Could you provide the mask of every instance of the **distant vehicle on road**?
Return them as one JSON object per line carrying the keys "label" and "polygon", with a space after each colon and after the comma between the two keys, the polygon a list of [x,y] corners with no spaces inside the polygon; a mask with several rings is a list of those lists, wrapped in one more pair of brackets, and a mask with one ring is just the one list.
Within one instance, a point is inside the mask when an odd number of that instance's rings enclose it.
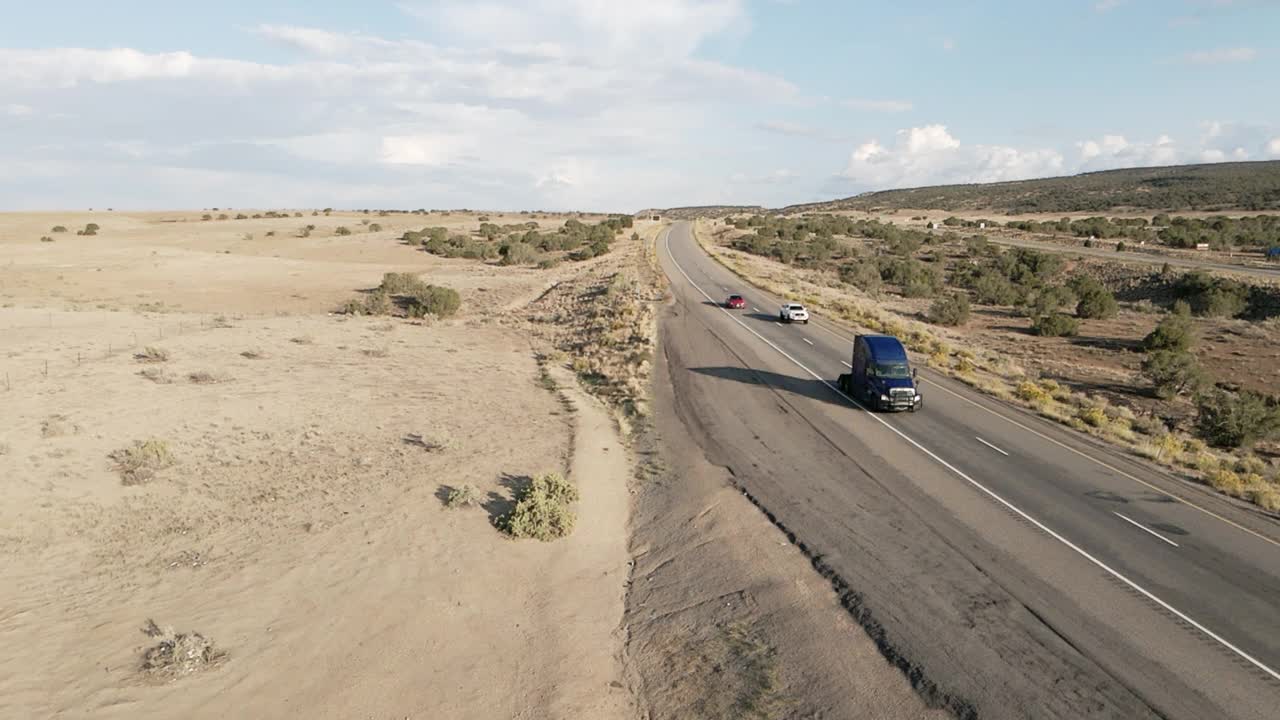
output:
{"label": "distant vehicle on road", "polygon": [[910,367],[906,351],[901,342],[895,337],[884,335],[857,335],[854,341],[851,372],[839,376],[838,387],[850,397],[875,410],[882,411],[915,411],[922,407],[923,400],[916,383],[916,371]]}
{"label": "distant vehicle on road", "polygon": [[741,295],[733,294],[728,297],[725,303],[725,307],[732,309],[741,309],[746,307],[745,299]]}
{"label": "distant vehicle on road", "polygon": [[779,320],[784,323],[797,322],[808,324],[809,320],[809,314],[802,304],[796,303],[789,303],[783,305],[780,309],[779,316]]}

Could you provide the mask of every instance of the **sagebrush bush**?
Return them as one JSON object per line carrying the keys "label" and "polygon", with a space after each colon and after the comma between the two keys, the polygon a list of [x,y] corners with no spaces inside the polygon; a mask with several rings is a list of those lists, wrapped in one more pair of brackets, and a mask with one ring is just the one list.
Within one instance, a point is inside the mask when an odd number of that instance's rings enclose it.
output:
{"label": "sagebrush bush", "polygon": [[480,498],[480,494],[477,488],[471,484],[464,484],[460,486],[448,488],[445,495],[444,503],[446,507],[453,509],[473,506],[479,503]]}
{"label": "sagebrush bush", "polygon": [[51,230],[52,233],[65,233],[68,231],[66,227],[61,225],[55,225]]}
{"label": "sagebrush bush", "polygon": [[393,295],[406,295],[417,292],[427,286],[416,274],[390,272],[385,274],[378,289]]}
{"label": "sagebrush bush", "polygon": [[578,489],[557,472],[536,476],[528,485],[520,490],[516,498],[516,504],[512,511],[500,520],[501,529],[516,538],[531,538],[543,541],[549,541],[564,537],[571,533],[576,519],[572,506],[579,498]]}
{"label": "sagebrush bush", "polygon": [[461,301],[460,296],[456,290],[441,286],[428,285],[409,296],[407,311],[411,317],[424,317],[429,314],[439,318],[449,317],[455,314],[460,307]]}
{"label": "sagebrush bush", "polygon": [[347,236],[352,234],[350,229],[344,226],[338,226],[334,231],[334,235],[339,236]]}
{"label": "sagebrush bush", "polygon": [[538,253],[536,249],[527,243],[522,242],[518,242],[504,246],[499,251],[502,257],[501,264],[506,265],[524,265],[536,262],[538,258]]}

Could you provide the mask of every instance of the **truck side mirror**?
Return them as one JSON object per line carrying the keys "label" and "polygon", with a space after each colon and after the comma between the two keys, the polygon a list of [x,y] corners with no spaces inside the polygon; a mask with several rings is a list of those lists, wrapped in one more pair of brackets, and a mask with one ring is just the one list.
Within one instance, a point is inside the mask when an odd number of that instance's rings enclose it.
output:
{"label": "truck side mirror", "polygon": [[918,374],[918,369],[914,368],[913,368],[911,372],[911,377],[912,375],[913,380],[917,378]]}

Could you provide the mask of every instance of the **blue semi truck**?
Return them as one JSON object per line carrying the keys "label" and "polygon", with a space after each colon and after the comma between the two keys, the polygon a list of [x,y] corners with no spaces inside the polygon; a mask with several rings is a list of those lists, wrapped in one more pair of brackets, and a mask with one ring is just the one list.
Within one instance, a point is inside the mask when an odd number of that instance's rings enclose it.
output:
{"label": "blue semi truck", "polygon": [[851,372],[839,376],[838,385],[842,392],[871,409],[882,411],[916,411],[922,407],[923,398],[918,390],[915,371],[911,368],[905,348],[897,338],[885,335],[859,335],[854,338]]}

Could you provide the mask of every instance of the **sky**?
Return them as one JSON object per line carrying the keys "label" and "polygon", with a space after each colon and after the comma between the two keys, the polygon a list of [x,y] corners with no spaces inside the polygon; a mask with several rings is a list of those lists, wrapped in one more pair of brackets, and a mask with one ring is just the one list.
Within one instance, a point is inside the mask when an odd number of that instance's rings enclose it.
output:
{"label": "sky", "polygon": [[426,208],[632,211],[644,208],[713,204],[786,205],[897,187],[1022,179],[1122,167],[1280,158],[1280,0],[1076,0],[987,2],[811,0],[464,0],[381,2],[226,0],[221,2],[0,0],[0,209],[275,207]]}

